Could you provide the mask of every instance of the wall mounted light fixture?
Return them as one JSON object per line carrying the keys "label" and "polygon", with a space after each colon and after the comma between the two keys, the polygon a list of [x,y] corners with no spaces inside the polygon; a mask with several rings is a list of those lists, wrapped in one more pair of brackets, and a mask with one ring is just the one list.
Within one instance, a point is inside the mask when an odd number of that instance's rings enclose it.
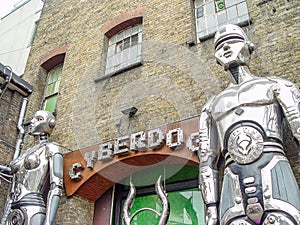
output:
{"label": "wall mounted light fixture", "polygon": [[133,106],[134,107],[131,107],[127,109],[122,110],[121,112],[125,115],[126,115],[130,118],[134,116],[138,110],[137,108]]}

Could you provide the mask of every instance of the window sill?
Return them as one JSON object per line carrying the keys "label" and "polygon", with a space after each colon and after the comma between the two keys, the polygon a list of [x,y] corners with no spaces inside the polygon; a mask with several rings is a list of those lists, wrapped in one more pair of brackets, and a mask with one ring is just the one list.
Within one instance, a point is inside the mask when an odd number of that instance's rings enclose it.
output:
{"label": "window sill", "polygon": [[[211,33],[202,37],[201,37],[198,39],[200,43],[210,39],[214,37],[216,32],[212,33]],[[240,22],[235,25],[237,25],[241,27],[247,26],[252,24],[252,19],[247,20],[242,22]]]}
{"label": "window sill", "polygon": [[105,75],[94,80],[95,83],[97,83],[110,78],[117,75],[127,71],[133,69],[137,67],[142,66],[142,61],[140,61],[135,63],[134,63],[127,66],[121,68],[113,72],[105,74]]}

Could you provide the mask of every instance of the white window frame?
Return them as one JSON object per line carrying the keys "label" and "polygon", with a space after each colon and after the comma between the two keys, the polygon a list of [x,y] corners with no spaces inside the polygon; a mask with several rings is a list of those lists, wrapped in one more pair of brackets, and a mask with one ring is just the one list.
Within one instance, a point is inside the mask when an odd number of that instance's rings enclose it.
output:
{"label": "white window frame", "polygon": [[206,39],[212,37],[217,30],[222,26],[228,24],[237,24],[250,23],[249,19],[250,21],[246,0],[194,0],[195,16],[196,24],[197,38],[198,42]]}
{"label": "white window frame", "polygon": [[128,27],[109,38],[107,54],[106,63],[105,75],[112,75],[124,70],[128,69],[136,65],[141,64],[141,57],[142,53],[141,49],[142,39],[142,24],[136,24],[138,25]]}

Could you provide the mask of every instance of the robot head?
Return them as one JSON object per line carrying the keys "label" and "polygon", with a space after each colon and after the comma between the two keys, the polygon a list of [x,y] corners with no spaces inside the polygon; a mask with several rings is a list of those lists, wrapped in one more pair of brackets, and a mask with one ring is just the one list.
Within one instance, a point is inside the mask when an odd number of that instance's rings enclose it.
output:
{"label": "robot head", "polygon": [[50,135],[55,125],[55,118],[52,113],[49,112],[45,110],[38,110],[34,115],[30,123],[29,128],[29,134],[34,135],[46,134]]}
{"label": "robot head", "polygon": [[244,66],[244,65],[248,66],[251,55],[254,49],[254,45],[249,41],[245,33],[240,27],[236,25],[229,24],[220,28],[220,30],[216,32],[214,41],[215,47],[215,55],[217,62],[223,66],[226,71],[231,67],[240,66],[238,65]]}

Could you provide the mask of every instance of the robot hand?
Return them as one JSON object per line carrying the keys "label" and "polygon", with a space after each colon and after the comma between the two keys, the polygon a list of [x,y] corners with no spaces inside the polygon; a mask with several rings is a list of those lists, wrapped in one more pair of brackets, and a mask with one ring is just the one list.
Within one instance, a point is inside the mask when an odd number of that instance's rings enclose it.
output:
{"label": "robot hand", "polygon": [[217,207],[215,206],[210,206],[207,208],[206,217],[206,225],[217,225],[218,223],[218,218]]}

